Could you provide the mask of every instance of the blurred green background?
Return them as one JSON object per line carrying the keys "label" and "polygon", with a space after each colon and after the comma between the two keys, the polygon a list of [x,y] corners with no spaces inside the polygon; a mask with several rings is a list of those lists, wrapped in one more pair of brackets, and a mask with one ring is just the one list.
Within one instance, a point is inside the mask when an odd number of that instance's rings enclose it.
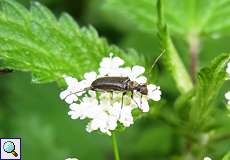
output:
{"label": "blurred green background", "polygon": [[[62,160],[69,157],[77,157],[81,160],[109,160],[113,159],[113,154],[111,141],[110,137],[93,133],[90,134],[85,131],[86,122],[78,120],[71,120],[67,113],[69,109],[67,105],[59,99],[59,94],[60,90],[55,83],[42,85],[31,84],[31,78],[29,73],[14,72],[0,77],[0,137],[22,137],[22,154],[24,160]],[[148,57],[158,56],[160,52],[158,38],[153,36],[131,28],[129,22],[121,21],[113,17],[113,13],[103,9],[104,0],[40,0],[40,2],[52,10],[57,16],[64,11],[73,16],[80,25],[93,25],[98,31],[100,35],[107,38],[109,42],[119,45],[122,48],[134,48],[140,53]],[[160,118],[156,117],[145,117],[123,132],[118,136],[118,140],[122,160],[158,160],[177,159],[178,155],[183,155],[184,139],[178,134],[173,125],[166,123],[164,119]],[[229,37],[223,37],[220,39],[202,39],[202,48],[199,59],[199,67],[205,66],[212,59],[220,53],[230,51]],[[164,110],[170,117],[171,106],[178,94],[172,81],[172,79],[160,64],[153,70],[157,70],[154,78],[157,84],[161,86],[163,93],[163,98],[169,100],[168,105]],[[204,151],[206,154],[219,159],[225,153],[230,150],[230,141],[228,140],[217,142]],[[175,44],[181,53],[187,53],[187,47],[184,41],[174,37]],[[224,108],[224,93],[230,88],[225,85],[219,97],[219,104],[220,110]],[[188,69],[189,58],[188,54],[180,54]],[[31,0],[20,0],[21,3],[28,7]],[[228,126],[227,133],[230,130],[229,121],[220,119]],[[150,65],[152,60],[147,63]]]}

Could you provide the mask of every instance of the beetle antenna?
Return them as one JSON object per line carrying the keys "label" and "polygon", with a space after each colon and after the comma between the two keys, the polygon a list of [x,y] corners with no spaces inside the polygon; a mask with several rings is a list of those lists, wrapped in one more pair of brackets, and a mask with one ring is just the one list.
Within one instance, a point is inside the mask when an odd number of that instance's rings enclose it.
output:
{"label": "beetle antenna", "polygon": [[87,88],[86,88],[83,90],[71,93],[64,97],[63,99],[66,99],[68,96],[79,93],[86,91],[87,91],[91,88],[89,87]]}
{"label": "beetle antenna", "polygon": [[148,75],[149,75],[155,66],[156,64],[164,53],[165,53],[166,50],[164,48],[161,53],[155,60],[152,65],[150,71],[149,69]]}

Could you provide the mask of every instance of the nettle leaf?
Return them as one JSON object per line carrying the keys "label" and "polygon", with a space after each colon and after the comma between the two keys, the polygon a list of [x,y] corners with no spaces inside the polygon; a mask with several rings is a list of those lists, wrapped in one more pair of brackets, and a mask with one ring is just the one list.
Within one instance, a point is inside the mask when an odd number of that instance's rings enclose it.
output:
{"label": "nettle leaf", "polygon": [[199,27],[200,28],[200,32],[204,34],[211,34],[215,36],[223,36],[230,35],[230,0],[217,0],[211,1],[205,0],[205,1],[201,3],[202,8],[199,9],[199,16],[202,16]]}
{"label": "nettle leaf", "polygon": [[198,74],[197,81],[196,92],[191,110],[190,114],[190,118],[194,123],[195,125],[200,126],[206,126],[202,124],[209,123],[210,119],[210,111],[213,110],[213,102],[218,94],[220,89],[225,81],[227,76],[226,69],[227,64],[230,60],[230,54],[222,54],[215,58],[209,66],[202,69],[201,70]]}
{"label": "nettle leaf", "polygon": [[33,81],[38,83],[54,81],[60,78],[64,75],[67,75],[79,78],[83,76],[83,73],[88,71],[97,70],[100,60],[111,52],[115,55],[124,59],[128,65],[135,64],[143,64],[143,57],[141,57],[133,50],[127,51],[127,54],[116,46],[112,46],[107,43],[105,39],[99,37],[97,31],[92,27],[79,27],[72,17],[65,13],[62,14],[58,20],[47,8],[36,2],[32,4],[30,10],[27,9],[15,1],[13,0],[0,0],[0,60],[3,60],[3,65],[4,67],[21,71],[28,71],[33,73]]}
{"label": "nettle leaf", "polygon": [[[172,1],[168,0],[164,0],[163,4],[165,7],[165,17],[170,31],[174,34],[180,35],[187,39],[188,35],[196,33],[197,34],[210,35],[214,34],[214,35],[218,34],[220,36],[225,34],[230,34],[230,0],[200,0],[185,0],[187,1],[179,0],[174,0]],[[132,24],[140,29],[145,31],[149,33],[153,33],[157,29],[156,25],[157,23],[156,4],[157,0],[107,0],[105,5],[105,9],[109,12],[116,13],[122,18],[128,19]]]}
{"label": "nettle leaf", "polygon": [[153,29],[156,30],[155,26],[157,18],[156,17],[156,10],[155,3],[156,5],[156,0],[134,0],[136,1],[130,0],[106,0],[104,7],[108,12],[108,13],[112,13],[113,17],[115,15],[119,17],[119,19],[120,19],[124,18],[129,20],[133,26],[138,27],[141,29],[152,33]]}

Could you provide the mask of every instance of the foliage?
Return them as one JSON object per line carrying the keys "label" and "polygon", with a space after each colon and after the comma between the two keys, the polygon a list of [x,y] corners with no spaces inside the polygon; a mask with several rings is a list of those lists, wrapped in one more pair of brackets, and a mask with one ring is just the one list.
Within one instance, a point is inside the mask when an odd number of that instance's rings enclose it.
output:
{"label": "foliage", "polygon": [[33,82],[47,82],[56,80],[62,78],[64,74],[76,77],[80,77],[84,72],[92,70],[98,67],[98,63],[101,59],[103,57],[107,55],[111,52],[124,58],[128,64],[135,64],[133,57],[141,63],[141,59],[135,51],[130,50],[127,56],[122,50],[114,46],[109,46],[105,40],[98,37],[96,30],[92,27],[84,27],[80,28],[76,22],[67,14],[63,13],[59,19],[57,20],[53,14],[45,7],[36,2],[32,3],[30,11],[13,0],[1,0],[0,21],[0,40],[1,44],[0,51],[0,58],[4,60],[4,66],[13,69],[23,71],[29,71],[33,73]]}
{"label": "foliage", "polygon": [[[230,34],[230,23],[229,19],[230,11],[230,0],[212,0],[214,1],[204,0],[200,1],[196,0],[190,0],[186,1],[176,0],[170,1],[164,0],[163,3],[165,7],[165,18],[169,27],[169,29],[172,33],[182,37],[182,38],[186,39],[189,34],[194,33],[205,35],[211,35],[216,33],[220,36],[225,36]],[[149,33],[154,33],[157,29],[156,25],[157,23],[157,19],[156,0],[138,0],[134,1],[130,0],[107,0],[106,3],[105,8],[116,13],[121,17],[125,18],[129,20],[136,26],[140,29]]]}
{"label": "foliage", "polygon": [[191,110],[190,117],[194,122],[195,127],[201,127],[205,128],[210,122],[211,118],[209,115],[210,110],[213,110],[213,102],[218,94],[220,89],[225,81],[227,76],[225,71],[227,64],[230,60],[230,55],[228,54],[224,54],[220,55],[215,59],[212,62],[208,67],[204,67],[198,74],[198,80],[196,88],[196,93],[192,108]]}

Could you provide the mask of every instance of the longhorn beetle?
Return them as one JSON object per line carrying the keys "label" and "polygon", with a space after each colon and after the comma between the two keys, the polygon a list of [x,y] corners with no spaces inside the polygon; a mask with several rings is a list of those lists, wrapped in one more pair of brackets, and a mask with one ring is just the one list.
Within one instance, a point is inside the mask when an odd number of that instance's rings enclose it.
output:
{"label": "longhorn beetle", "polygon": [[[70,95],[74,94],[88,90],[99,91],[109,92],[113,93],[115,91],[119,91],[123,93],[122,96],[121,108],[123,105],[123,99],[124,95],[128,92],[131,92],[131,97],[138,106],[138,104],[133,98],[133,92],[136,91],[140,93],[141,93],[141,98],[142,100],[142,95],[147,95],[148,93],[147,84],[138,84],[137,82],[133,81],[132,81],[127,77],[116,77],[107,76],[103,77],[100,77],[93,81],[90,87],[78,92],[72,93]],[[150,74],[150,72],[156,63],[165,51],[165,49],[157,58],[154,62],[152,66],[151,65],[151,69],[149,72]],[[69,95],[65,96],[68,97]]]}
{"label": "longhorn beetle", "polygon": [[[132,93],[131,96],[132,100],[133,98],[133,92],[135,91],[139,92],[143,95],[147,95],[148,93],[147,85],[145,84],[138,84],[137,82],[133,81],[132,81],[127,77],[101,77],[92,82],[90,89],[96,91],[105,91],[113,93],[113,91],[119,91],[123,92],[122,97],[121,107],[122,105],[123,107],[123,98],[125,94],[129,91]],[[138,106],[137,102],[133,101],[137,104]]]}
{"label": "longhorn beetle", "polygon": [[[70,95],[78,93],[89,90],[97,91],[101,92],[101,91],[114,93],[112,92],[117,91],[123,92],[122,93],[122,97],[121,108],[123,105],[123,99],[124,95],[128,92],[131,92],[131,97],[134,101],[133,96],[133,92],[136,91],[141,93],[141,95],[147,95],[148,93],[147,84],[138,84],[137,82],[133,81],[132,81],[127,77],[112,77],[108,76],[106,77],[101,77],[93,81],[90,87],[85,89],[84,90],[72,93],[66,96],[67,97]],[[134,102],[138,105],[138,104],[135,100]]]}

